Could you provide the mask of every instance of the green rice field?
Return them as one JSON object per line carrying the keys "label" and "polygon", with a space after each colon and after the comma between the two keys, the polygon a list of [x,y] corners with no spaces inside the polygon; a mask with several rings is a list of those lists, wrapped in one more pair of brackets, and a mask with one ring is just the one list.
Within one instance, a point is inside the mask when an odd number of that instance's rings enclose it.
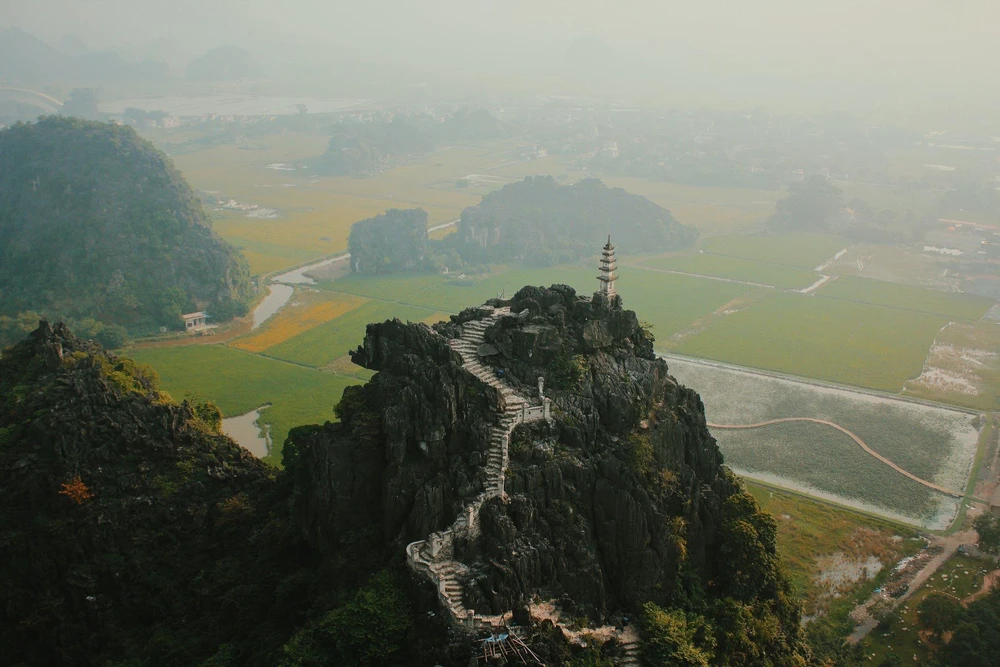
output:
{"label": "green rice field", "polygon": [[746,309],[717,319],[703,331],[682,341],[674,350],[685,355],[712,359],[752,367],[892,392],[899,392],[906,381],[921,374],[925,357],[939,330],[949,321],[936,315],[792,293],[776,293],[767,295]]}
{"label": "green rice field", "polygon": [[359,381],[354,378],[322,372],[219,345],[196,345],[192,346],[164,347],[132,351],[130,355],[138,361],[152,366],[160,376],[162,388],[178,400],[212,401],[221,409],[225,417],[241,415],[267,403],[273,405],[262,413],[261,421],[270,424],[273,447],[269,460],[279,464],[282,447],[289,429],[297,425],[334,421],[333,407],[339,401],[345,387]]}
{"label": "green rice field", "polygon": [[364,339],[366,326],[370,323],[396,318],[406,321],[420,321],[433,314],[433,311],[394,303],[378,301],[369,301],[361,306],[335,319],[305,331],[264,351],[263,355],[317,368],[326,366],[361,345]]}
{"label": "green rice field", "polygon": [[978,320],[992,307],[994,301],[985,297],[975,295],[940,291],[914,286],[844,275],[824,285],[816,291],[817,296],[928,313],[954,319]]}
{"label": "green rice field", "polygon": [[756,283],[787,289],[803,289],[815,283],[820,277],[814,272],[780,265],[709,254],[695,254],[661,258],[657,258],[643,261],[642,266],[664,270],[688,273]]}
{"label": "green rice field", "polygon": [[719,236],[706,239],[701,246],[705,252],[754,261],[767,262],[811,270],[828,260],[847,245],[846,241],[838,237],[827,235],[808,233],[786,233],[765,235],[751,234]]}

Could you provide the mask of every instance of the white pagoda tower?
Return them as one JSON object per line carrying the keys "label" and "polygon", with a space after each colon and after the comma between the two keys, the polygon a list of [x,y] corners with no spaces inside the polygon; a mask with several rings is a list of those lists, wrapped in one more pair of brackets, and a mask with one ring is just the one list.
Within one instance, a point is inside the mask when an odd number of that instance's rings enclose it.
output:
{"label": "white pagoda tower", "polygon": [[617,267],[615,259],[614,247],[611,243],[610,234],[607,243],[603,249],[600,269],[601,273],[598,277],[600,284],[599,293],[611,300],[616,294],[615,285],[615,281],[617,277],[615,271]]}

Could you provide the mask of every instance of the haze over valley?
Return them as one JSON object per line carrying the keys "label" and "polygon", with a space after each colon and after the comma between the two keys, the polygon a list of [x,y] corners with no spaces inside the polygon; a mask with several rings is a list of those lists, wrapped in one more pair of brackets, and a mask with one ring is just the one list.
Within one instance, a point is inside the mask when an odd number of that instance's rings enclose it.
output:
{"label": "haze over valley", "polygon": [[1000,665],[996,626],[1000,543],[1000,92],[992,3],[704,2],[324,3],[45,1],[0,11],[0,491],[3,496],[0,641],[14,665],[800,665]]}

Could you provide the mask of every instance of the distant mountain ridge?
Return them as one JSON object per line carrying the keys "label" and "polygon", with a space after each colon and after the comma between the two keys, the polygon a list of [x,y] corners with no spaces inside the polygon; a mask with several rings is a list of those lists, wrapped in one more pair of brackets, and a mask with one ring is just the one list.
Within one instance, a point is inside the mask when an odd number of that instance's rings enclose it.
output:
{"label": "distant mountain ridge", "polygon": [[0,315],[12,316],[31,310],[50,316],[84,318],[122,325],[134,333],[181,325],[179,314],[195,309],[206,309],[219,321],[245,312],[253,291],[248,263],[242,255],[211,230],[211,222],[198,199],[168,158],[136,134],[132,128],[61,117],[46,117],[37,123],[17,125],[0,132]]}
{"label": "distant mountain ridge", "polygon": [[147,60],[137,63],[130,62],[114,51],[91,51],[72,56],[59,51],[40,39],[16,27],[0,29],[0,78],[15,82],[36,83],[51,81],[71,81],[79,83],[96,83],[165,77],[168,73],[168,67],[162,62]]}

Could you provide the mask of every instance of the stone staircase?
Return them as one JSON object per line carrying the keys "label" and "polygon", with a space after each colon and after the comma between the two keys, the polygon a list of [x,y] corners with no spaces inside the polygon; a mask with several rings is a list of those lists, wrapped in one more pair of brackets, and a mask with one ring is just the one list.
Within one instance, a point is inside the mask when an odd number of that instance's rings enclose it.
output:
{"label": "stone staircase", "polygon": [[564,638],[571,643],[584,646],[594,640],[604,643],[614,639],[621,646],[623,656],[616,660],[615,664],[621,666],[637,666],[641,664],[641,655],[640,636],[636,625],[629,625],[622,628],[618,626],[610,625],[595,627],[579,627],[572,623],[568,624],[562,621],[562,612],[557,601],[551,600],[534,600],[528,607],[529,614],[535,621],[550,621],[562,634]]}
{"label": "stone staircase", "polygon": [[639,666],[641,663],[639,636],[633,627],[629,626],[619,636],[624,656],[617,664],[621,666]]}
{"label": "stone staircase", "polygon": [[483,343],[486,329],[502,317],[510,313],[509,307],[495,308],[484,306],[491,313],[482,319],[469,321],[462,326],[462,337],[448,341],[449,345],[459,354],[463,362],[463,369],[484,383],[494,387],[499,393],[498,424],[491,427],[489,448],[485,465],[486,481],[483,492],[465,506],[451,527],[407,546],[407,561],[411,568],[425,576],[436,586],[441,604],[448,612],[454,624],[471,630],[490,629],[503,624],[509,615],[481,615],[465,607],[461,580],[468,571],[468,567],[454,559],[454,540],[456,536],[473,539],[479,534],[479,511],[487,499],[504,496],[505,473],[509,460],[509,445],[511,433],[518,424],[549,418],[548,399],[542,399],[539,406],[520,395],[491,369],[480,361],[478,350]]}

